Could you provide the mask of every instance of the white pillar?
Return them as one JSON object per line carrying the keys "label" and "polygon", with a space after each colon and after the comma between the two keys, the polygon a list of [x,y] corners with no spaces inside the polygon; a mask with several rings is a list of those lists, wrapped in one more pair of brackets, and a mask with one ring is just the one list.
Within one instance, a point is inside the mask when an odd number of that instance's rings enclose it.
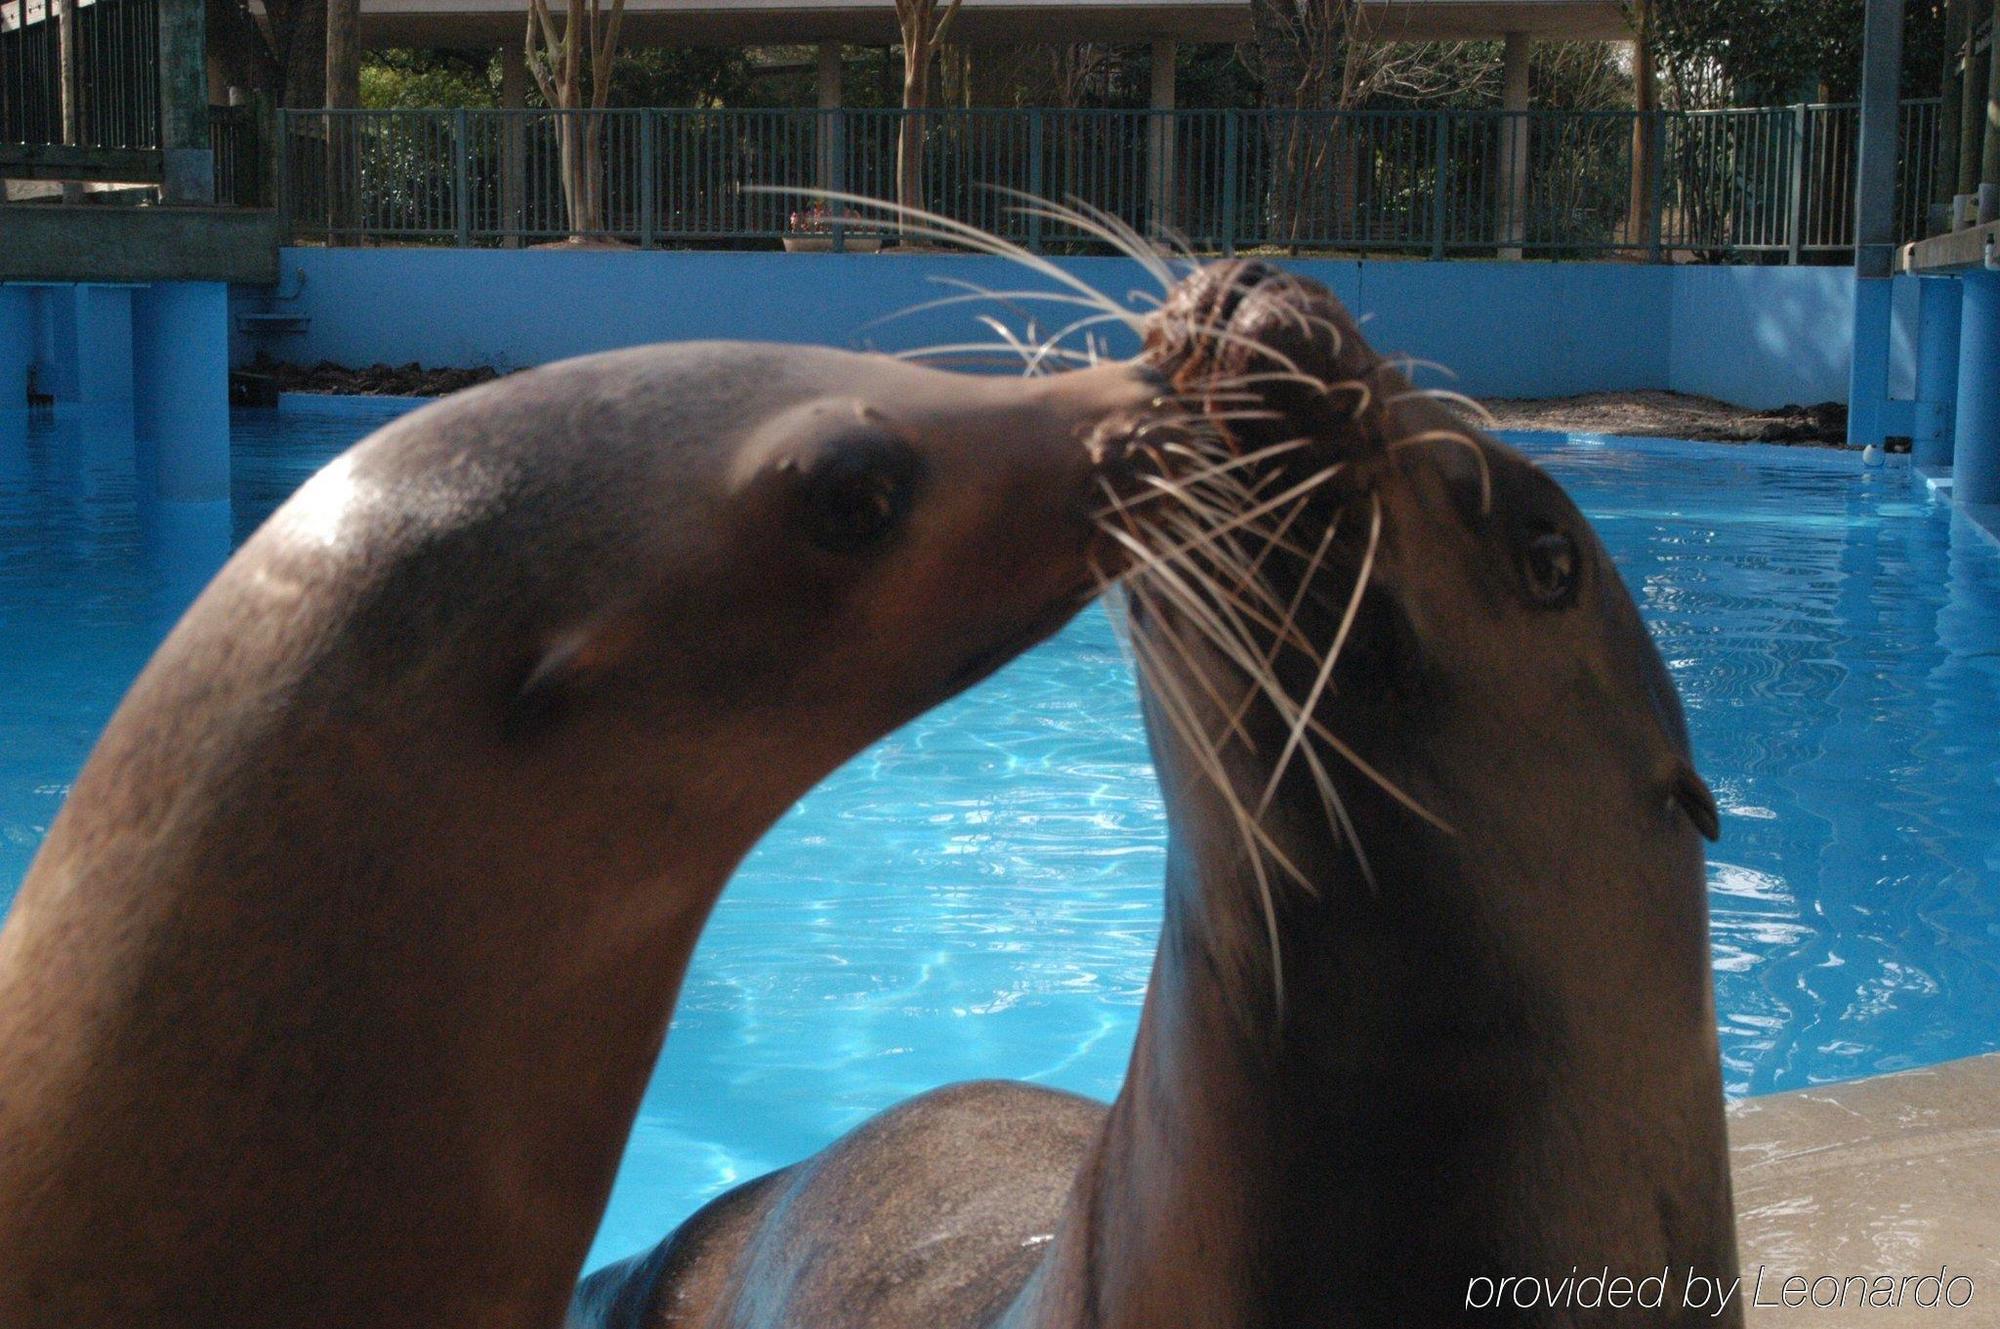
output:
{"label": "white pillar", "polygon": [[817,128],[818,156],[818,186],[823,189],[839,191],[845,184],[841,158],[844,151],[838,112],[844,102],[842,44],[835,40],[823,40],[818,44],[816,85],[820,114]]}
{"label": "white pillar", "polygon": [[1152,116],[1148,148],[1148,196],[1150,217],[1155,230],[1165,232],[1173,226],[1174,162],[1176,147],[1175,118],[1177,40],[1162,36],[1152,42],[1150,107],[1153,111],[1163,113]]}
{"label": "white pillar", "polygon": [[817,46],[817,82],[818,104],[821,109],[838,109],[843,103],[843,78],[842,45],[839,41],[823,40]]}
{"label": "white pillar", "polygon": [[1525,256],[1521,246],[1527,235],[1526,216],[1530,131],[1527,115],[1530,103],[1530,66],[1534,40],[1525,32],[1506,33],[1503,57],[1503,124],[1500,139],[1501,152],[1500,189],[1501,224],[1500,233],[1506,242],[1500,250],[1500,258],[1518,261]]}
{"label": "white pillar", "polygon": [[498,51],[501,79],[500,100],[503,111],[508,112],[503,119],[501,187],[502,221],[505,247],[517,248],[522,244],[521,231],[524,226],[524,181],[526,165],[526,116],[519,114],[525,107],[529,75],[526,66],[523,46],[519,43],[503,44]]}
{"label": "white pillar", "polygon": [[93,423],[121,422],[130,420],[134,404],[133,343],[133,288],[121,285],[78,284],[74,287],[75,315],[75,415]]}
{"label": "white pillar", "polygon": [[10,438],[23,432],[26,418],[30,367],[36,357],[36,324],[33,295],[28,287],[0,284],[0,445],[4,445]]}
{"label": "white pillar", "polygon": [[138,397],[134,428],[146,466],[141,477],[157,498],[182,502],[227,502],[230,482],[228,394],[228,288],[220,282],[162,282],[145,289],[128,302],[128,322]]}

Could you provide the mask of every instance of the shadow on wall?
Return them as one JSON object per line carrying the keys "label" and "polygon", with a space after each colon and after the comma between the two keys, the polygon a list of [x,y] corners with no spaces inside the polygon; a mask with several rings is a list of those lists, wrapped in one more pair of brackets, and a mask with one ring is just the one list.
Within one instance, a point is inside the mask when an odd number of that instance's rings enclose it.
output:
{"label": "shadow on wall", "polygon": [[[1850,269],[1825,267],[1772,268],[1686,267],[1673,270],[1672,341],[1668,385],[1675,390],[1709,396],[1752,408],[1848,400],[1856,281]],[[1905,298],[1898,298],[1898,345],[1891,380],[1907,390],[1914,373]]]}
{"label": "shadow on wall", "polygon": [[[542,252],[404,249],[287,249],[279,287],[236,291],[237,312],[302,316],[305,329],[251,340],[238,320],[232,355],[240,364],[261,349],[286,362],[516,368],[643,342],[711,338],[826,344],[889,351],[973,343],[987,348],[957,362],[1003,372],[1020,363],[980,315],[1044,335],[1096,313],[1047,276],[984,256],[661,252]],[[1634,264],[1347,261],[1301,260],[1288,266],[1324,282],[1354,309],[1377,348],[1448,368],[1420,370],[1419,381],[1480,396],[1539,397],[1640,389],[1672,389],[1757,407],[1847,399],[1854,277],[1843,268],[1670,268]],[[1118,259],[1065,259],[1061,269],[1124,306],[1144,313],[1159,286],[1138,264]],[[1137,343],[1125,328],[1092,326],[1111,356],[1129,355]],[[1009,294],[997,302],[934,303],[965,294],[965,283]],[[1906,329],[1900,317],[1901,364],[1910,364]]]}

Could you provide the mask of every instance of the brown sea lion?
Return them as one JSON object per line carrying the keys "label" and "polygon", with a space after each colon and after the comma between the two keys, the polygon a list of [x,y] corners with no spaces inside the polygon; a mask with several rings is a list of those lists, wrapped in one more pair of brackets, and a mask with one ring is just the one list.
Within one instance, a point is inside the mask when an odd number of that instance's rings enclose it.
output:
{"label": "brown sea lion", "polygon": [[1690,1280],[1734,1280],[1737,1269],[1708,944],[1701,836],[1717,833],[1716,809],[1693,768],[1676,692],[1627,591],[1582,515],[1544,472],[1408,386],[1322,287],[1253,264],[1198,271],[1154,318],[1147,355],[1184,393],[1189,419],[1133,435],[1145,465],[1113,521],[1129,551],[1132,638],[1171,830],[1164,928],[1124,1090],[1108,1111],[1026,1085],[968,1085],[913,1100],[800,1164],[718,1199],[655,1251],[585,1281],[572,1323],[746,1329],[1044,1329],[1740,1323],[1740,1308],[1691,1307]]}
{"label": "brown sea lion", "polygon": [[406,416],[311,479],[228,563],[158,651],[108,726],[27,876],[0,940],[0,1324],[12,1329],[559,1325],[698,934],[734,865],[787,806],[857,749],[984,675],[1064,622],[1092,593],[1100,488],[1092,437],[1160,391],[1144,372],[1119,366],[1030,381],[950,375],[877,357],[799,347],[696,344],[605,354],[523,374]]}

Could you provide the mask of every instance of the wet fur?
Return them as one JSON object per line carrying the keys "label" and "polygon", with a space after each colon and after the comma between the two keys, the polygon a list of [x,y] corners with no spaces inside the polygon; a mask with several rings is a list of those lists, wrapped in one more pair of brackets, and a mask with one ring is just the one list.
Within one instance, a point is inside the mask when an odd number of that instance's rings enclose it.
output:
{"label": "wet fur", "polygon": [[[1105,522],[1128,536],[1126,581],[1149,733],[1170,811],[1167,915],[1133,1060],[1121,1096],[1073,1159],[1073,1187],[1045,1257],[1030,1271],[1006,1262],[985,1273],[923,1260],[934,1212],[972,1213],[993,1152],[949,1114],[917,1111],[893,1131],[864,1126],[785,1183],[786,1205],[674,1270],[706,1294],[684,1319],[602,1316],[620,1281],[660,1271],[641,1261],[586,1283],[576,1324],[907,1329],[1522,1325],[1629,1322],[1618,1313],[1465,1310],[1470,1277],[1679,1269],[1732,1278],[1736,1265],[1709,966],[1700,835],[1715,831],[1713,805],[1692,766],[1676,695],[1629,596],[1580,513],[1542,472],[1409,386],[1322,288],[1254,265],[1218,265],[1190,276],[1151,325],[1149,360],[1175,379],[1180,419],[1136,444],[1141,482],[1111,495]],[[1575,597],[1555,608],[1525,603],[1518,551],[1549,530],[1573,540]],[[1042,1214],[1002,1209],[979,1243],[996,1254],[1040,1235]],[[1734,1323],[1668,1310],[1650,1323]]]}

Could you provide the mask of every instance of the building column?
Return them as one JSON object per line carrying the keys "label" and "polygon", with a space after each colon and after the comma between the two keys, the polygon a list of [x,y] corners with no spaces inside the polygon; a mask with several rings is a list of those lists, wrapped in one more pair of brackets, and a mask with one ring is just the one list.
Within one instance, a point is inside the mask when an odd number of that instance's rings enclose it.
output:
{"label": "building column", "polygon": [[217,282],[160,282],[142,290],[130,304],[131,358],[138,396],[134,427],[142,459],[141,480],[156,498],[179,502],[222,502],[229,498],[228,329],[227,286]]}
{"label": "building column", "polygon": [[1927,277],[1919,279],[1919,317],[1915,416],[1913,426],[1913,462],[1919,466],[1946,467],[1952,465],[1963,309],[1961,282],[1957,278]]}
{"label": "building column", "polygon": [[79,284],[72,288],[75,312],[75,341],[74,406],[79,417],[92,424],[130,421],[135,399],[133,368],[133,287],[120,285]]}
{"label": "building column", "polygon": [[[818,157],[817,183],[821,189],[840,192],[845,186],[845,149],[842,118],[839,114],[844,101],[844,72],[842,43],[834,40],[823,40],[818,44],[816,80],[817,100],[820,113],[817,129]],[[835,213],[847,211],[844,207],[833,207]]]}
{"label": "building column", "polygon": [[816,82],[819,108],[823,110],[839,109],[843,103],[843,82],[844,72],[842,43],[832,40],[823,40],[818,44]]}
{"label": "building column", "polygon": [[1501,150],[1501,206],[1503,213],[1500,233],[1507,243],[1499,250],[1501,259],[1519,261],[1525,256],[1522,244],[1526,238],[1526,210],[1530,137],[1530,124],[1527,114],[1530,103],[1530,65],[1534,42],[1529,34],[1522,32],[1506,33],[1503,55],[1503,84]]}
{"label": "building column", "polygon": [[215,202],[215,175],[208,117],[206,0],[160,0],[158,7],[158,40],[162,201],[168,204],[211,205]]}
{"label": "building column", "polygon": [[1896,159],[1899,141],[1898,92],[1903,30],[1903,0],[1867,0],[1861,91],[1859,149],[1855,175],[1855,312],[1850,389],[1849,442],[1851,446],[1883,445],[1890,411],[1889,374],[1893,299]]}
{"label": "building column", "polygon": [[1848,442],[1852,447],[1882,446],[1888,434],[1891,359],[1893,342],[1893,283],[1892,279],[1858,279],[1854,285],[1854,314],[1850,376]]}
{"label": "building column", "polygon": [[1148,194],[1151,222],[1157,232],[1165,234],[1174,227],[1174,163],[1177,135],[1174,113],[1177,103],[1176,70],[1178,42],[1174,39],[1162,37],[1153,40],[1151,51],[1151,110],[1162,113],[1151,116],[1148,149]]}
{"label": "building column", "polygon": [[525,223],[526,118],[525,111],[529,76],[521,43],[508,43],[499,48],[500,104],[504,113],[502,131],[501,205],[505,247],[516,248],[522,246]]}
{"label": "building column", "polygon": [[1981,172],[1976,197],[1977,220],[1981,225],[2000,221],[2000,0],[1994,0],[1990,32]]}
{"label": "building column", "polygon": [[27,414],[30,368],[36,357],[36,326],[34,297],[30,287],[0,284],[0,446],[22,435]]}
{"label": "building column", "polygon": [[[1959,156],[1956,165],[1958,213],[1954,220],[1954,230],[1971,225],[1976,220],[1987,108],[1990,100],[1988,86],[1991,61],[1979,59],[1974,49],[1979,22],[1979,11],[1974,7],[1966,19],[1962,74],[1960,80]],[[1969,0],[1976,6],[1979,0]]]}
{"label": "building column", "polygon": [[1954,496],[1960,502],[1986,504],[2000,503],[2000,368],[2000,283],[2000,272],[1979,271],[1966,274],[1962,280],[1963,301],[1958,378]]}

